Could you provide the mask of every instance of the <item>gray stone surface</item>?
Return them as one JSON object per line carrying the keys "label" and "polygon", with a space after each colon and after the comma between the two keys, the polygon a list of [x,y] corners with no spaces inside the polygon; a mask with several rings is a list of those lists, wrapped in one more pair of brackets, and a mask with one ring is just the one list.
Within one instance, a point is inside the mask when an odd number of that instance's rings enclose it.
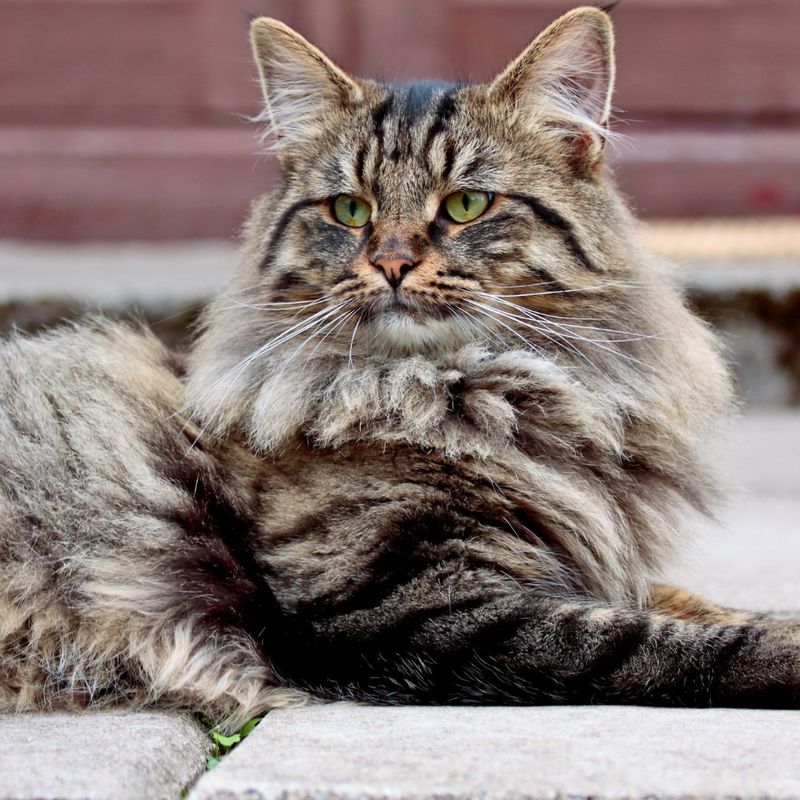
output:
{"label": "gray stone surface", "polygon": [[719,510],[719,522],[697,521],[694,541],[688,542],[681,559],[670,572],[671,581],[730,606],[783,614],[800,615],[800,411],[783,410],[749,414],[737,421],[720,450],[721,465],[728,473],[734,490],[728,502]]}
{"label": "gray stone surface", "polygon": [[707,523],[699,526],[697,541],[670,573],[670,581],[700,593],[724,605],[774,613],[800,616],[800,499],[783,497],[759,497],[744,497],[722,515],[719,524]]}
{"label": "gray stone surface", "polygon": [[125,304],[154,305],[158,306],[204,301],[224,285],[236,265],[237,253],[233,243],[221,241],[153,243],[112,243],[64,244],[28,243],[0,240],[0,302],[19,301],[35,301],[66,298],[78,299],[89,305],[121,306]]}
{"label": "gray stone surface", "polygon": [[210,741],[201,726],[189,717],[172,713],[105,711],[86,713],[61,713],[13,715],[0,715],[0,800],[173,800],[202,773]]}
{"label": "gray stone surface", "polygon": [[733,423],[730,432],[719,446],[719,458],[731,481],[744,491],[744,495],[766,497],[781,496],[800,501],[800,409],[771,409],[767,411],[751,410]]}
{"label": "gray stone surface", "polygon": [[800,713],[783,711],[656,709],[633,707],[448,708],[374,708],[337,704],[272,713],[217,769],[203,776],[189,796],[190,800],[360,800],[390,798],[721,798],[731,797],[800,798]]}
{"label": "gray stone surface", "polygon": [[713,262],[680,263],[676,268],[676,273],[680,281],[689,289],[710,292],[729,292],[745,290],[764,290],[774,293],[784,293],[800,286],[800,264],[795,261],[745,262]]}

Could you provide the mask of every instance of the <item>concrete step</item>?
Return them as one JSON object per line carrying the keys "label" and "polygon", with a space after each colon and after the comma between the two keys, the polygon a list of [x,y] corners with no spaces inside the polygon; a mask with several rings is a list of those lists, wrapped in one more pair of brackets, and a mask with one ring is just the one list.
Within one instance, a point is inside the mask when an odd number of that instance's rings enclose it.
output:
{"label": "concrete step", "polygon": [[682,551],[680,563],[671,569],[668,577],[671,582],[706,596],[723,605],[781,615],[800,616],[800,497],[763,497],[743,496],[723,513],[717,523],[702,523],[697,526],[697,538]]}
{"label": "concrete step", "polygon": [[200,778],[188,800],[421,800],[462,799],[501,800],[576,798],[682,798],[800,798],[800,713],[790,711],[706,710],[617,707],[458,708],[364,707],[345,703],[274,712],[216,769]]}
{"label": "concrete step", "polygon": [[692,536],[668,576],[669,580],[726,605],[784,615],[800,615],[800,411],[749,413],[737,421],[723,442],[719,442],[717,458],[730,483],[731,495],[719,510],[717,522],[700,518],[693,527]]}
{"label": "concrete step", "polygon": [[0,715],[0,800],[175,800],[203,771],[211,741],[201,726],[189,716],[171,713],[104,711],[100,712]]}

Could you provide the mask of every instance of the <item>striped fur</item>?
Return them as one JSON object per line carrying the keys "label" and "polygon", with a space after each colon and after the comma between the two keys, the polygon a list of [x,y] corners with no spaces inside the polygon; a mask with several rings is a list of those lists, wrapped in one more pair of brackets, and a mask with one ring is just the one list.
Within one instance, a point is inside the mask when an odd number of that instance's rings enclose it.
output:
{"label": "striped fur", "polygon": [[199,430],[175,413],[182,401],[181,367],[152,335],[99,320],[77,328],[61,329],[33,339],[15,335],[0,347],[0,712],[124,703],[197,708],[235,727],[245,721],[253,708],[286,703],[295,695],[275,685],[258,633],[263,630],[272,596],[254,567],[246,545],[256,488],[247,452],[235,449],[225,454],[198,439]]}
{"label": "striped fur", "polygon": [[[285,173],[278,191],[255,202],[246,230],[242,265],[231,286],[207,311],[184,378],[181,365],[147,333],[100,321],[31,339],[16,337],[0,345],[0,710],[111,702],[153,703],[200,710],[232,727],[267,707],[319,697],[426,703],[636,702],[800,707],[800,625],[724,609],[657,582],[681,546],[692,514],[710,510],[718,493],[713,473],[704,462],[705,442],[732,407],[728,375],[712,333],[687,308],[664,267],[641,249],[632,220],[602,161],[614,76],[611,23],[599,9],[578,9],[559,19],[492,83],[475,86],[429,82],[395,87],[353,78],[281,22],[256,20],[252,38],[267,101],[262,120]],[[447,220],[441,204],[448,193],[466,190],[492,193],[487,213],[462,226]],[[371,204],[370,222],[350,229],[334,219],[332,198],[352,194]],[[403,261],[402,280],[389,281],[380,258]]]}

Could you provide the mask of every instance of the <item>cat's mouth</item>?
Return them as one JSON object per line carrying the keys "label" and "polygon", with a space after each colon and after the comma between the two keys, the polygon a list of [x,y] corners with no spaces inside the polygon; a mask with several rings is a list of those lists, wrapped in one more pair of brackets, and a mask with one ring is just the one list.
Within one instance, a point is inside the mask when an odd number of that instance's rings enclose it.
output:
{"label": "cat's mouth", "polygon": [[373,330],[368,340],[371,346],[384,353],[405,354],[436,351],[444,348],[448,349],[464,345],[465,327],[457,325],[455,312],[432,297],[410,292],[394,292],[377,302],[373,302],[364,321]]}
{"label": "cat's mouth", "polygon": [[452,312],[447,308],[429,297],[407,292],[395,292],[385,297],[376,310],[378,316],[390,315],[422,324],[432,319],[439,320],[447,319],[452,316]]}

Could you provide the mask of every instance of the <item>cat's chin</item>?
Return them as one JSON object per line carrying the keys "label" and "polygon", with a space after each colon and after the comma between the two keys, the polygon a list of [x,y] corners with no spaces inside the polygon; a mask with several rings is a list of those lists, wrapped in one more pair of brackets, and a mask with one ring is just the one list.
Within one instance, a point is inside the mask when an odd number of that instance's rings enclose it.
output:
{"label": "cat's chin", "polygon": [[372,317],[368,325],[369,333],[364,337],[368,351],[390,355],[407,355],[415,353],[436,353],[457,349],[465,344],[478,340],[479,336],[470,336],[466,327],[451,315],[443,317],[431,315],[422,310],[404,304],[396,303],[382,310]]}

